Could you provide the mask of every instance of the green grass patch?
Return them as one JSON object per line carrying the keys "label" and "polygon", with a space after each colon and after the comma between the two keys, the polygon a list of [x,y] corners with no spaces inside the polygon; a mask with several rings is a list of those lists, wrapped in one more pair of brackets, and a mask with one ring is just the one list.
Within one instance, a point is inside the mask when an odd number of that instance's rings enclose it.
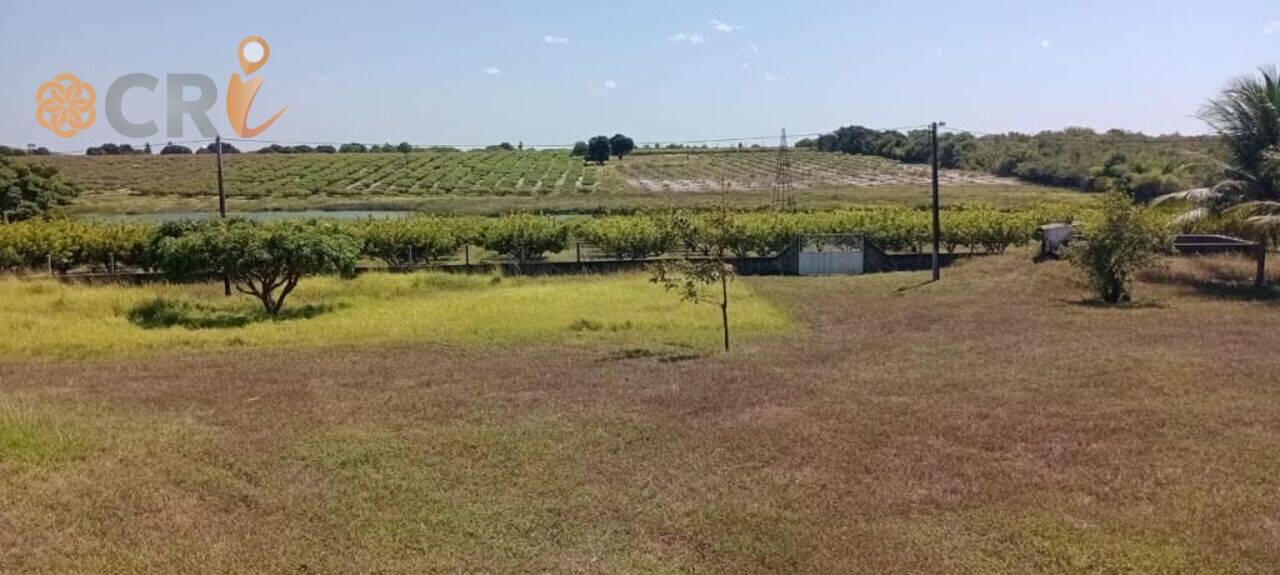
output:
{"label": "green grass patch", "polygon": [[[283,322],[264,317],[254,300],[244,296],[223,297],[220,285],[87,286],[11,279],[0,281],[0,326],[10,337],[0,340],[0,359],[51,358],[89,358],[175,351],[420,342],[473,346],[497,346],[517,344],[616,344],[704,349],[716,346],[720,328],[715,308],[686,304],[649,283],[643,274],[553,278],[470,276],[429,273],[408,275],[368,274],[352,280],[313,277],[304,281],[289,301]],[[731,287],[731,318],[735,335],[747,338],[793,328],[785,312],[754,294],[745,280]]]}
{"label": "green grass patch", "polygon": [[83,459],[87,452],[86,442],[79,428],[70,422],[44,411],[7,402],[0,402],[0,465],[39,466]]}

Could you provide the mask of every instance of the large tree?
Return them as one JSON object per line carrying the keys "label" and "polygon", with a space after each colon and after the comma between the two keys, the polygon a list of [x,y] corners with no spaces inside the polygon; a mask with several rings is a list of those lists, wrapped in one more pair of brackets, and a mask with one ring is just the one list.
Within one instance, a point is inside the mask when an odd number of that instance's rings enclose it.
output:
{"label": "large tree", "polygon": [[52,208],[69,203],[78,193],[76,186],[62,177],[56,167],[44,164],[13,161],[5,157],[0,157],[0,223],[26,219],[47,214]]}
{"label": "large tree", "polygon": [[352,275],[361,250],[361,242],[330,224],[315,222],[289,222],[257,223],[241,220],[227,222],[217,221],[178,231],[179,235],[162,239],[158,252],[159,267],[172,276],[179,278],[199,277],[214,274],[226,274],[239,292],[257,297],[268,314],[276,316],[303,277],[318,274],[340,274],[346,276]]}
{"label": "large tree", "polygon": [[611,154],[610,139],[602,135],[591,138],[587,145],[586,160],[602,165],[608,160]]}
{"label": "large tree", "polygon": [[610,150],[613,156],[616,156],[618,160],[622,160],[624,156],[630,154],[635,148],[635,144],[633,139],[624,135],[619,133],[614,135],[609,141],[610,146]]}

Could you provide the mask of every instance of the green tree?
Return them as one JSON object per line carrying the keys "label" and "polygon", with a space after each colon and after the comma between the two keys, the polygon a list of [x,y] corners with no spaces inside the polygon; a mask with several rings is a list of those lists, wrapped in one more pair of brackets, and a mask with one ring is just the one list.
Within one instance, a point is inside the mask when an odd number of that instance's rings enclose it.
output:
{"label": "green tree", "polygon": [[610,150],[611,154],[621,160],[635,149],[635,142],[630,138],[620,133],[615,135],[609,140]]}
{"label": "green tree", "polygon": [[1138,272],[1154,263],[1159,252],[1168,245],[1169,240],[1163,227],[1144,209],[1133,204],[1129,197],[1121,192],[1113,191],[1105,194],[1100,221],[1087,227],[1083,243],[1077,243],[1070,253],[1071,261],[1085,273],[1089,284],[1104,302],[1112,304],[1130,300],[1132,278]]}
{"label": "green tree", "polygon": [[320,274],[352,275],[360,253],[361,242],[331,224],[316,222],[277,222],[262,224],[241,220],[211,222],[161,241],[158,262],[160,268],[175,278],[189,278],[221,273],[229,276],[237,291],[258,298],[268,315],[277,316],[286,300],[304,276]]}
{"label": "green tree", "polygon": [[583,141],[577,141],[573,146],[571,153],[571,157],[585,157],[587,153],[588,149],[588,144]]}
{"label": "green tree", "polygon": [[183,146],[174,144],[170,142],[160,150],[160,155],[187,155],[192,154],[192,150],[190,148]]}
{"label": "green tree", "polygon": [[77,187],[62,177],[56,167],[44,164],[31,164],[13,161],[6,157],[0,157],[0,223],[27,219],[48,214],[52,208],[69,203],[78,193]]}
{"label": "green tree", "polygon": [[608,137],[602,135],[591,138],[587,144],[586,159],[588,161],[594,162],[598,165],[602,165],[609,159],[611,152],[610,141]]}

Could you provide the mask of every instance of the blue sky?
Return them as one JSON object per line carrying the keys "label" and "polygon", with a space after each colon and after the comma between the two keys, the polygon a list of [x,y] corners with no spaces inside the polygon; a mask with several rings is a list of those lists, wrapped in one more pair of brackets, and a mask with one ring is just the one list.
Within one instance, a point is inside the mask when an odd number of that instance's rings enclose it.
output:
{"label": "blue sky", "polygon": [[[251,124],[260,121],[287,103],[290,109],[261,139],[438,143],[566,143],[597,133],[625,132],[639,141],[713,138],[828,130],[846,123],[892,128],[941,120],[952,126],[983,131],[1034,131],[1074,125],[1140,130],[1153,133],[1205,131],[1194,115],[1198,105],[1233,77],[1280,59],[1280,1],[887,2],[550,1],[526,2],[59,2],[7,0],[0,18],[0,118],[0,143],[35,143],[67,151],[121,138],[112,133],[100,109],[110,81],[127,72],[209,74],[224,91],[230,74],[239,71],[235,47],[245,35],[263,35],[272,47]],[[99,89],[99,119],[93,128],[71,139],[59,139],[35,124],[34,89],[61,71],[73,72]],[[163,119],[163,96],[131,95],[127,115]],[[232,134],[220,103],[212,116],[222,134]]]}

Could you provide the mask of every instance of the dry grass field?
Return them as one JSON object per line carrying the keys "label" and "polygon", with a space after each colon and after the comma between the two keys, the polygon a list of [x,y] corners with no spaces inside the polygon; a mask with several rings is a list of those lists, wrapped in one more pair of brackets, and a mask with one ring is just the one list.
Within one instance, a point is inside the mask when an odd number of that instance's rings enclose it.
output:
{"label": "dry grass field", "polygon": [[1280,339],[1277,294],[1246,289],[1248,262],[1180,260],[1143,278],[1135,305],[1113,310],[1085,302],[1065,263],[1030,264],[1027,252],[961,262],[934,285],[917,273],[827,279],[744,278],[752,292],[786,309],[806,329],[753,339],[728,355],[674,356],[630,342],[569,346],[531,343],[488,349],[435,343],[284,349],[63,362],[10,360],[0,365],[0,571],[18,573],[687,572],[974,573],[1270,573],[1280,561]]}

